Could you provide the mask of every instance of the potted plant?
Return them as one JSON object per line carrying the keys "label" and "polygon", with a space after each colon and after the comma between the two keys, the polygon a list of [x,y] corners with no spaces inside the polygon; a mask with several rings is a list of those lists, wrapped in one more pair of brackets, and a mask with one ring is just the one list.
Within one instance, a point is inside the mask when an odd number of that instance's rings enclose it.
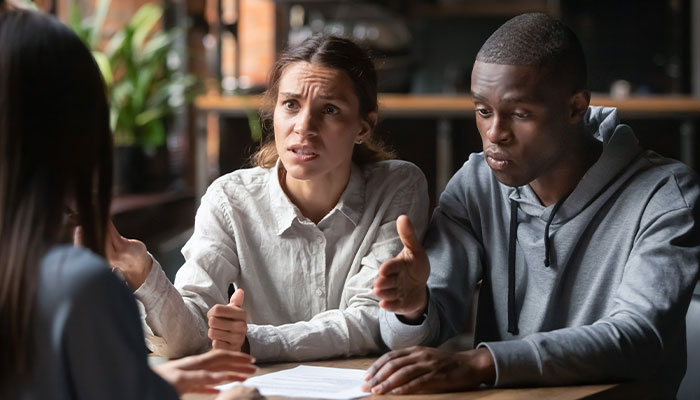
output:
{"label": "potted plant", "polygon": [[102,28],[111,0],[98,0],[94,17],[83,18],[76,4],[72,6],[69,24],[90,48],[103,74],[107,88],[110,105],[111,127],[114,135],[115,151],[115,182],[117,192],[135,192],[151,190],[167,185],[167,165],[166,136],[169,116],[192,100],[196,92],[197,80],[194,76],[180,72],[180,58],[173,50],[173,43],[177,35],[185,33],[179,28],[164,30],[156,29],[164,11],[160,6],[150,3],[142,5],[128,22],[110,38],[101,51],[100,46]]}

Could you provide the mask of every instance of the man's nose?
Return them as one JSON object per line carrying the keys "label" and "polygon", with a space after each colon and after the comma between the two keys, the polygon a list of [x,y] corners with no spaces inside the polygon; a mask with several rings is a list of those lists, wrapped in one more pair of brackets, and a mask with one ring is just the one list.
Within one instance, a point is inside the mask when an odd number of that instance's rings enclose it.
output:
{"label": "man's nose", "polygon": [[511,132],[510,125],[507,120],[507,119],[494,115],[488,128],[486,132],[486,136],[488,140],[492,143],[500,143],[507,142],[511,137]]}

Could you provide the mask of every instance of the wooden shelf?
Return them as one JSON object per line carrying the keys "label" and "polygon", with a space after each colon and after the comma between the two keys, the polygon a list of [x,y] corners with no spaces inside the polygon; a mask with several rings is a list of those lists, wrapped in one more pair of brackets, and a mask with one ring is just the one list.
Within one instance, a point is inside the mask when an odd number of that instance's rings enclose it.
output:
{"label": "wooden shelf", "polygon": [[[465,95],[446,96],[440,95],[423,95],[381,94],[379,98],[380,108],[380,117],[435,117],[474,118],[473,110],[474,106],[471,96]],[[607,96],[593,95],[591,101],[591,105],[600,105],[612,107],[616,107],[623,117],[650,118],[673,117],[695,117],[700,118],[700,98],[685,96],[678,96],[662,95],[616,99]],[[224,115],[245,117],[247,110],[257,110],[261,104],[261,96],[239,96],[225,97],[217,95],[205,95],[195,98],[195,107],[201,111],[220,113]]]}

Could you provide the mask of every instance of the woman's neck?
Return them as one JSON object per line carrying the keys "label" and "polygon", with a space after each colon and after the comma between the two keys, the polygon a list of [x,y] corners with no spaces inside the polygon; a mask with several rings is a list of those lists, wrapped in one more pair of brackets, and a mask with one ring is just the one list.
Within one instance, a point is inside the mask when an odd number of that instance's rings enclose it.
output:
{"label": "woman's neck", "polygon": [[281,165],[279,179],[282,188],[291,201],[296,205],[304,216],[317,224],[336,206],[349,181],[350,175],[350,169],[340,177],[337,174],[321,176],[313,179],[303,180],[292,178]]}

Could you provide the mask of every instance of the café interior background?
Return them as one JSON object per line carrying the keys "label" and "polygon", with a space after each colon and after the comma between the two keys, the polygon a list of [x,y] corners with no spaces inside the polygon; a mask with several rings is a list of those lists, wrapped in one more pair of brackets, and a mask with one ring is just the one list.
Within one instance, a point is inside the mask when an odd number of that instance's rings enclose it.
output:
{"label": "caf\u00e9 interior background", "polygon": [[[152,3],[164,8],[163,18],[150,33],[173,32],[173,40],[163,63],[178,74],[192,77],[196,82],[190,94],[174,105],[174,114],[164,117],[166,141],[160,146],[140,146],[136,152],[118,145],[116,151],[114,222],[125,236],[142,239],[157,256],[172,279],[182,260],[179,250],[190,235],[199,194],[195,190],[195,142],[200,134],[207,138],[208,171],[222,174],[244,166],[259,139],[254,108],[242,117],[231,117],[215,112],[204,112],[194,107],[196,96],[236,96],[258,94],[265,89],[266,73],[279,51],[315,33],[324,32],[352,37],[369,49],[375,58],[380,77],[380,91],[408,96],[467,95],[472,64],[480,45],[501,23],[522,12],[543,12],[562,18],[580,37],[588,59],[589,85],[595,95],[629,98],[673,95],[700,96],[700,2],[692,0],[614,1],[536,0],[493,0],[488,2],[464,0],[303,1],[268,0],[111,0],[95,46],[103,51],[115,34],[121,33],[142,5]],[[428,178],[433,207],[444,182],[436,176],[436,160],[447,160],[447,177],[459,168],[471,152],[480,151],[481,143],[469,110],[465,110],[465,118],[415,117],[408,115],[382,119],[375,133],[396,148],[400,157],[419,164]],[[645,146],[667,156],[680,159],[684,151],[694,165],[699,146],[685,150],[680,135],[695,135],[698,117],[656,117],[653,113],[628,120]],[[94,15],[105,0],[35,0],[37,6],[69,22],[79,14],[85,26],[95,22]],[[449,139],[447,148],[435,136],[440,134]],[[115,70],[114,80],[120,79],[120,70]],[[208,174],[209,181],[217,176]]]}

